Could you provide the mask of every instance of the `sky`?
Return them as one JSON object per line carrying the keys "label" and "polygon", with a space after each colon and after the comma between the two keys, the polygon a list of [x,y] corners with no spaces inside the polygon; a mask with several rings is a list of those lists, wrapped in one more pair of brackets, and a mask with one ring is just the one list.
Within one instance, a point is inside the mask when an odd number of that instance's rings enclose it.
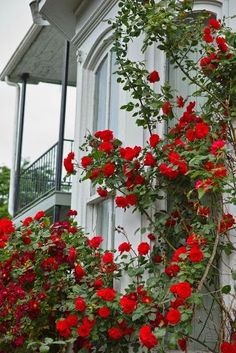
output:
{"label": "sky", "polygon": [[[58,132],[60,108],[60,99],[61,89],[60,85],[41,84],[37,85],[28,85],[27,88],[25,112],[25,118],[23,142],[22,158],[32,162],[41,155],[55,143],[58,139]],[[1,72],[18,46],[32,24],[32,19],[29,4],[32,0],[0,0],[0,72]],[[13,127],[16,92],[15,87],[10,87],[4,82],[0,82],[0,166],[6,165],[11,168],[12,156]],[[73,134],[75,110],[75,88],[69,88],[68,92],[66,122],[65,138],[73,139]]]}

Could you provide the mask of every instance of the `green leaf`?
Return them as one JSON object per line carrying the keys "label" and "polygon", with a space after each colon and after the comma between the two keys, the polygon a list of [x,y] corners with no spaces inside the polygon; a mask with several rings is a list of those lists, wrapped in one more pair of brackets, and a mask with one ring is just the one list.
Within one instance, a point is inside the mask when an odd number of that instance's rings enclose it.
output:
{"label": "green leaf", "polygon": [[229,294],[231,290],[231,286],[229,285],[224,285],[226,286],[222,287],[221,291],[223,292],[221,293],[228,294]]}
{"label": "green leaf", "polygon": [[232,271],[232,279],[235,280],[236,280],[236,270]]}

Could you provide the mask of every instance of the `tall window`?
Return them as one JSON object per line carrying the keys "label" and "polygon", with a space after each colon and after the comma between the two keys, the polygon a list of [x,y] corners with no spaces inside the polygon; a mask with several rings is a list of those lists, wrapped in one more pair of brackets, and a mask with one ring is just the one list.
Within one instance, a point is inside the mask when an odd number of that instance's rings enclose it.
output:
{"label": "tall window", "polygon": [[[114,73],[116,70],[114,53],[110,51],[107,53],[98,66],[95,72],[94,111],[93,124],[93,131],[108,129],[112,130],[117,137],[118,129],[119,95],[117,79],[116,75]],[[113,244],[115,225],[114,201],[112,197],[105,200],[99,197],[96,192],[95,188],[91,186],[90,193],[90,198],[88,202],[89,211],[88,214],[90,227],[94,233],[102,235],[104,239],[103,246],[105,248],[111,248]]]}

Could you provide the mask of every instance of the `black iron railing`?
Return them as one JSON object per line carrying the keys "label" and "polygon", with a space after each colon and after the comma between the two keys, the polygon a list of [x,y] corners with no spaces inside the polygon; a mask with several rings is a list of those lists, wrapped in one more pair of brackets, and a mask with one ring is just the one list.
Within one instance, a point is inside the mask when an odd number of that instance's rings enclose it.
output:
{"label": "black iron railing", "polygon": [[[58,147],[58,143],[55,143],[54,145],[35,161],[30,165],[21,171],[20,177],[17,213],[23,209],[31,204],[37,200],[45,196],[54,190],[55,190],[56,168],[57,152]],[[63,167],[63,172],[61,180],[61,184],[60,191],[70,192],[71,188],[71,177],[64,179],[66,173]],[[73,140],[64,139],[64,156],[66,156],[69,152],[73,150]]]}

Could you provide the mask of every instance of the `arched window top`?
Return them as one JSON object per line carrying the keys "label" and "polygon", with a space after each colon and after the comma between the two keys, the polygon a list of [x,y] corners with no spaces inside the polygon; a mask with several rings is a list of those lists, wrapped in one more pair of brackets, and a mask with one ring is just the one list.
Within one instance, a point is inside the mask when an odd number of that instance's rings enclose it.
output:
{"label": "arched window top", "polygon": [[195,0],[194,3],[194,8],[193,6],[194,11],[201,11],[206,10],[214,14],[219,18],[222,17],[222,9],[223,1],[221,0]]}

